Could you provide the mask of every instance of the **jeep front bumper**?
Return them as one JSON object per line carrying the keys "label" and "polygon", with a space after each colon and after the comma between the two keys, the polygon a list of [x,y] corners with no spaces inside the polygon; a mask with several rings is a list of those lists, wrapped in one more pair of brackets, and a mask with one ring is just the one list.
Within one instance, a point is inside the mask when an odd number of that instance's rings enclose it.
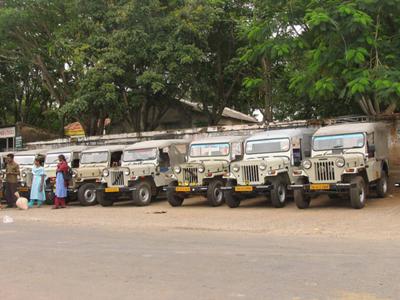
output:
{"label": "jeep front bumper", "polygon": [[246,186],[240,185],[236,186],[234,186],[222,187],[221,190],[226,191],[232,191],[236,193],[242,193],[240,194],[247,193],[263,193],[271,191],[273,188],[273,186],[271,185],[253,185],[255,186],[250,185]]}
{"label": "jeep front bumper", "polygon": [[348,192],[350,188],[357,186],[355,184],[347,183],[330,183],[328,184],[293,184],[288,186],[289,191],[290,190],[302,190],[307,193],[337,193]]}
{"label": "jeep front bumper", "polygon": [[169,186],[164,188],[164,191],[172,191],[177,193],[188,194],[203,194],[207,192],[208,190],[208,186],[179,186],[169,187]]}

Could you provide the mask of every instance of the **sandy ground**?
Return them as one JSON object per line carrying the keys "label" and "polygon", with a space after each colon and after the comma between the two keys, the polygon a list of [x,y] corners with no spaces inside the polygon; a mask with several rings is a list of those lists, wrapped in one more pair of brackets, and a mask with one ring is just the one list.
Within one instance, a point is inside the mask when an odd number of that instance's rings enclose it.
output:
{"label": "sandy ground", "polygon": [[226,206],[216,207],[209,207],[203,198],[199,197],[185,200],[184,206],[176,208],[170,207],[165,199],[158,200],[147,207],[137,207],[130,203],[119,203],[111,207],[82,207],[72,204],[67,209],[57,210],[51,210],[49,206],[23,211],[12,209],[0,210],[0,216],[9,215],[17,221],[31,221],[44,224],[56,224],[68,226],[76,226],[88,228],[101,228],[115,230],[150,229],[168,229],[191,230],[257,233],[274,236],[316,236],[367,239],[400,239],[400,191],[392,191],[386,199],[369,198],[365,208],[360,210],[353,210],[347,201],[339,200],[332,200],[324,196],[312,201],[311,208],[304,210],[298,210],[292,201],[283,209],[274,209],[268,201],[260,198],[243,201],[239,208],[231,209]]}

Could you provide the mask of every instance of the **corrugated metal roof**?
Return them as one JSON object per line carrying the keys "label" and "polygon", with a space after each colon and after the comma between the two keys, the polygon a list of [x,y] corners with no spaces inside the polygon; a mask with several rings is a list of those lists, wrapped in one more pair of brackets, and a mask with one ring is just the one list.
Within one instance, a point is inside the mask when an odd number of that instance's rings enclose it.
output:
{"label": "corrugated metal roof", "polygon": [[[225,107],[222,113],[222,116],[225,117],[239,120],[252,123],[259,123],[257,119],[253,117],[243,113],[227,107]],[[193,109],[199,112],[203,112],[203,106],[202,104],[183,99],[180,100],[181,103],[191,107]]]}

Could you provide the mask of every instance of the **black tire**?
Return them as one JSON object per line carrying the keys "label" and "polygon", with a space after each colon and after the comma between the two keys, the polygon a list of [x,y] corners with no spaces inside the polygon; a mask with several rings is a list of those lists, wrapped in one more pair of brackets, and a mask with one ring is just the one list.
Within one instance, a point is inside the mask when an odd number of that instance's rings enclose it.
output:
{"label": "black tire", "polygon": [[360,209],[364,207],[365,205],[366,200],[367,196],[367,189],[366,184],[364,180],[361,176],[358,176],[351,179],[352,188],[351,186],[350,190],[350,196],[351,206],[355,209]]}
{"label": "black tire", "polygon": [[376,188],[378,198],[385,198],[387,194],[388,188],[387,175],[385,171],[382,171],[381,178],[378,180]]}
{"label": "black tire", "polygon": [[55,196],[54,192],[50,191],[52,192],[47,192],[45,193],[46,197],[45,204],[49,205],[53,205],[54,203]]}
{"label": "black tire", "polygon": [[97,201],[101,206],[106,207],[112,206],[114,203],[114,201],[108,197],[104,191],[97,191],[96,193],[96,197]]}
{"label": "black tire", "polygon": [[224,185],[224,181],[218,179],[212,180],[208,186],[207,193],[207,199],[210,205],[214,207],[220,206],[224,203],[225,199],[223,191],[221,189]]}
{"label": "black tire", "polygon": [[175,187],[177,186],[177,182],[173,182],[169,184],[167,191],[167,199],[169,204],[173,207],[177,207],[182,206],[184,199],[185,198],[179,195],[175,192]]}
{"label": "black tire", "polygon": [[[293,192],[294,200],[295,203],[298,209],[304,209],[309,208],[311,199],[310,196],[306,195],[302,189],[295,189]],[[303,180],[299,180],[298,184],[303,184],[306,182]]]}
{"label": "black tire", "polygon": [[136,190],[132,192],[132,196],[134,204],[138,206],[147,206],[151,203],[152,197],[152,188],[151,184],[147,181],[141,181],[135,184],[135,186]]}
{"label": "black tire", "polygon": [[285,206],[286,204],[287,190],[285,182],[280,178],[275,178],[277,179],[272,180],[272,189],[270,193],[270,196],[272,204],[275,208],[281,208]]}
{"label": "black tire", "polygon": [[[240,196],[236,194],[233,190],[226,190],[225,189],[224,194],[225,201],[230,208],[236,208],[240,206],[241,201]],[[227,185],[228,186],[233,188],[233,184],[228,182]]]}
{"label": "black tire", "polygon": [[96,198],[96,184],[92,183],[86,183],[81,186],[78,190],[78,200],[82,206],[92,206],[97,204],[98,203]]}

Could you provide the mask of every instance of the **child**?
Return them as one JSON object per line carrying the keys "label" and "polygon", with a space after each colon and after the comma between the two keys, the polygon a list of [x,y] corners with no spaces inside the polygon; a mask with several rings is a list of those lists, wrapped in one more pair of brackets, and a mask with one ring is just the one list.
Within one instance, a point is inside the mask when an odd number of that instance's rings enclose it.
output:
{"label": "child", "polygon": [[32,183],[29,205],[31,209],[34,205],[35,201],[37,201],[37,206],[40,207],[43,203],[45,200],[45,173],[44,168],[40,159],[36,158],[34,162],[34,165],[32,169],[33,178]]}

